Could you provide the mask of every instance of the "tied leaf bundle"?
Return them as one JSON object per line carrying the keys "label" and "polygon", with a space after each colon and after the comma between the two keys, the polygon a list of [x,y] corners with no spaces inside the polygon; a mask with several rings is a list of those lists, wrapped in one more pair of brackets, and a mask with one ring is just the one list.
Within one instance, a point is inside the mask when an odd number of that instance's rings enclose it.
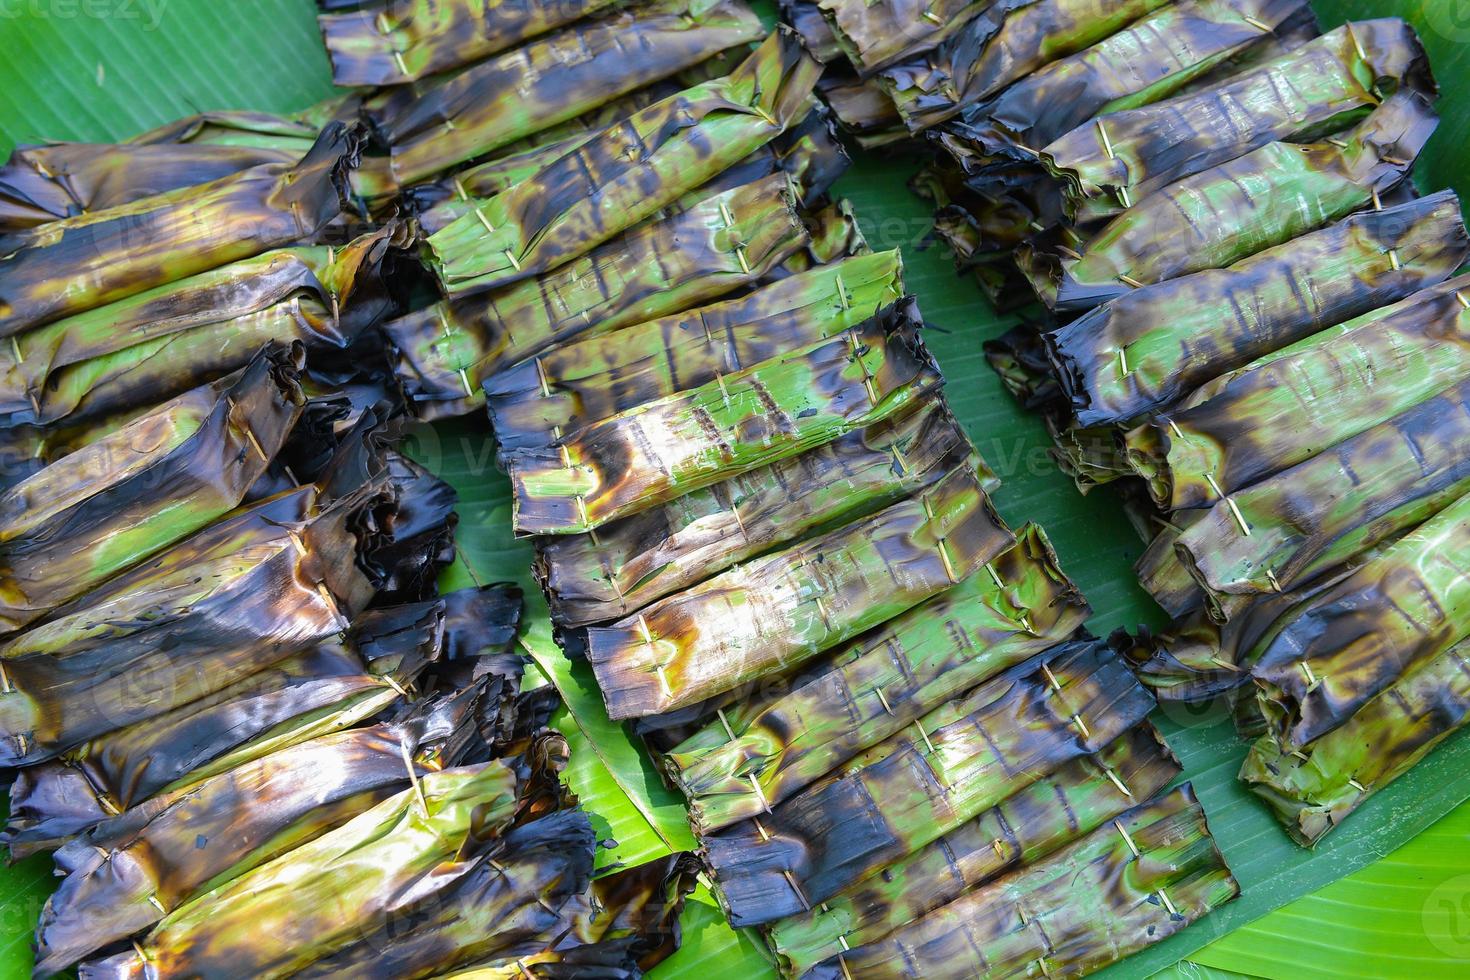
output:
{"label": "tied leaf bundle", "polygon": [[547,450],[516,454],[509,469],[515,499],[514,524],[518,533],[563,534],[587,531],[745,472],[790,457],[877,422],[908,408],[943,383],[917,332],[917,308],[910,302],[885,309],[877,316],[831,339],[815,342],[694,389],[634,408],[586,427]]}
{"label": "tied leaf bundle", "polygon": [[[505,52],[425,89],[388,93],[368,111],[389,146],[391,171],[405,187],[572,120],[598,107],[715,56],[724,50],[762,39],[761,22],[747,8],[726,0],[705,7],[680,0],[667,1],[617,11]],[[462,184],[470,194],[483,194],[467,181]],[[563,146],[554,156],[561,156],[574,147]]]}
{"label": "tied leaf bundle", "polygon": [[151,404],[239,368],[266,342],[299,340],[313,366],[324,373],[359,334],[391,305],[381,279],[390,248],[405,243],[402,226],[391,226],[355,240],[344,248],[297,247],[269,252],[165,285],[16,335],[0,357],[0,414],[12,422],[50,426],[86,423]]}
{"label": "tied leaf bundle", "polygon": [[1294,749],[1268,734],[1257,739],[1241,768],[1241,779],[1272,808],[1293,838],[1305,846],[1312,846],[1374,794],[1413,767],[1435,747],[1470,720],[1470,663],[1465,659],[1470,646],[1461,641],[1397,680],[1337,727],[1301,749]]}
{"label": "tied leaf bundle", "polygon": [[1082,51],[1050,62],[991,97],[978,100],[961,91],[939,94],[953,99],[953,107],[941,110],[953,118],[934,132],[934,140],[961,159],[974,158],[1035,164],[1036,148],[1045,146],[1096,116],[1157,102],[1275,40],[1316,25],[1305,0],[1181,0],[1150,13]]}
{"label": "tied leaf bundle", "polygon": [[996,0],[969,20],[923,61],[895,66],[881,74],[883,83],[910,132],[920,132],[953,117],[964,105],[987,99],[1017,81],[1058,60],[1104,40],[1141,17],[1167,5],[1171,0],[1120,0],[1104,4],[1093,0]]}
{"label": "tied leaf bundle", "polygon": [[1088,608],[1057,566],[1048,541],[1040,529],[1031,524],[1020,531],[1015,544],[965,580],[854,641],[791,679],[789,689],[764,692],[722,712],[718,723],[710,723],[664,756],[666,770],[689,800],[691,821],[700,833],[710,833],[760,813],[835,769],[854,755],[894,735],[937,706],[1067,638],[1080,627]]}
{"label": "tied leaf bundle", "polygon": [[1209,834],[1203,811],[1187,784],[1154,801],[1134,808],[1060,851],[979,888],[901,928],[884,939],[831,958],[805,975],[810,980],[839,980],[845,975],[867,978],[897,978],[909,975],[999,978],[1031,971],[1067,976],[1084,975],[1173,934],[1236,896],[1240,890]]}
{"label": "tied leaf bundle", "polygon": [[1198,389],[1176,412],[1128,432],[1129,462],[1148,482],[1153,499],[1166,510],[1201,506],[1305,460],[1338,443],[1387,420],[1470,376],[1470,361],[1463,348],[1470,311],[1465,294],[1470,278],[1462,276],[1422,291],[1394,305],[1369,313],[1261,358]]}
{"label": "tied leaf bundle", "polygon": [[[487,294],[439,304],[383,325],[395,352],[397,374],[407,399],[420,417],[431,419],[467,413],[484,404],[483,382],[502,371],[573,338],[595,336],[699,305],[759,280],[811,241],[798,215],[790,179],[782,173],[706,198],[663,220],[649,222],[551,273]],[[556,296],[555,305],[546,304],[545,296]]]}
{"label": "tied leaf bundle", "polygon": [[1013,543],[1014,537],[994,513],[971,467],[962,464],[930,489],[861,521],[733,568],[611,625],[588,628],[587,653],[613,719],[639,717],[683,707],[724,692],[763,675],[796,666],[956,584]]}
{"label": "tied leaf bundle", "polygon": [[0,633],[14,632],[207,525],[239,505],[250,487],[262,476],[300,416],[304,400],[299,384],[301,350],[272,345],[262,350],[241,373],[178,398],[23,481],[0,498]]}
{"label": "tied leaf bundle", "polygon": [[562,345],[492,378],[485,386],[487,406],[501,454],[550,446],[563,435],[626,410],[695,387],[852,328],[903,296],[902,265],[897,250],[848,258],[785,278],[739,297]]}
{"label": "tied leaf bundle", "polygon": [[483,203],[429,239],[435,270],[448,295],[478,292],[524,280],[576,258],[714,177],[803,118],[810,108],[810,93],[822,68],[790,37],[775,33],[730,75],[690,89],[638,112],[594,137],[514,188]]}
{"label": "tied leaf bundle", "polygon": [[1121,736],[1097,754],[1070,761],[962,826],[826,901],[819,909],[774,923],[767,933],[784,977],[801,977],[818,964],[851,949],[873,943],[1010,871],[1031,865],[1161,791],[1180,773],[1180,766],[1151,725],[1146,722]]}
{"label": "tied leaf bundle", "polygon": [[[930,488],[957,465],[980,466],[966,437],[937,396],[930,396],[916,409],[846,435],[823,446],[678,497],[661,506],[606,525],[591,534],[539,538],[535,571],[549,594],[553,619],[561,626],[577,626],[621,618],[779,545],[795,541],[820,528],[851,521]],[[982,470],[982,486],[994,480]]]}
{"label": "tied leaf bundle", "polygon": [[1144,718],[1154,703],[1126,667],[1099,641],[1079,641],[1039,655],[928,714],[896,736],[858,755],[841,769],[775,807],[772,812],[705,839],[706,856],[715,874],[716,892],[735,926],[757,925],[811,910],[837,893],[958,828],[1068,762],[1098,752]]}
{"label": "tied leaf bundle", "polygon": [[1057,310],[1085,310],[1128,292],[1133,283],[1148,285],[1206,269],[1220,268],[1317,229],[1377,201],[1405,178],[1437,122],[1428,99],[1414,90],[1404,90],[1389,98],[1352,131],[1312,144],[1273,142],[1222,165],[1171,184],[1120,215],[1080,248],[1081,258],[1040,254],[1023,247],[1016,258],[1043,298]]}
{"label": "tied leaf bundle", "polygon": [[1072,416],[1079,426],[1118,425],[1174,406],[1202,384],[1326,329],[1367,314],[1445,280],[1470,256],[1470,241],[1456,195],[1448,191],[1378,211],[1362,212],[1229,265],[1138,288],[1041,337]]}
{"label": "tied leaf bundle", "polygon": [[93,964],[88,976],[125,978],[142,968],[165,975],[246,974],[257,977],[285,977],[347,946],[411,907],[414,893],[441,883],[446,876],[463,876],[475,862],[456,858],[504,830],[516,815],[517,779],[512,769],[499,760],[478,765],[427,773],[411,788],[399,792],[329,832],[198,896],[171,912],[130,952]]}
{"label": "tied leaf bundle", "polygon": [[341,498],[326,501],[313,485],[265,501],[218,522],[57,611],[50,619],[0,646],[6,693],[0,696],[0,756],[9,764],[32,764],[52,758],[91,739],[203,697],[338,631],[371,599],[375,583],[360,565],[384,533],[376,526],[392,503],[389,487],[366,485]]}
{"label": "tied leaf bundle", "polygon": [[375,86],[403,84],[476,61],[609,6],[613,0],[390,0],[358,10],[334,12],[335,4],[327,0],[318,21],[332,65],[333,79],[339,86]]}
{"label": "tied leaf bundle", "polygon": [[309,153],[296,165],[266,164],[207,184],[181,189],[102,211],[72,217],[6,236],[7,253],[0,263],[0,336],[11,337],[21,331],[143,292],[148,289],[281,246],[308,241],[341,213],[350,171],[357,164],[360,137],[354,130],[335,122],[327,127]]}
{"label": "tied leaf bundle", "polygon": [[1178,179],[1213,167],[1279,139],[1307,139],[1342,128],[1379,103],[1375,90],[1412,89],[1431,96],[1437,92],[1422,47],[1410,27],[1399,19],[1352,22],[1264,65],[1197,94],[1185,94],[1154,105],[1108,113],[1046,146],[1041,153],[1042,164],[1062,185],[1068,215],[1079,222],[1112,216]]}
{"label": "tied leaf bundle", "polygon": [[1288,749],[1301,747],[1341,725],[1363,705],[1417,665],[1435,657],[1470,634],[1470,577],[1466,570],[1467,541],[1470,537],[1470,497],[1462,497],[1337,583],[1295,609],[1260,646],[1249,667],[1271,732]]}
{"label": "tied leaf bundle", "polygon": [[1229,507],[1217,501],[1178,538],[1174,546],[1205,595],[1210,613],[1222,622],[1252,598],[1295,587],[1420,524],[1470,491],[1470,383],[1461,383],[1362,433],[1332,447],[1321,454],[1232,495],[1235,508],[1253,532],[1243,536]]}

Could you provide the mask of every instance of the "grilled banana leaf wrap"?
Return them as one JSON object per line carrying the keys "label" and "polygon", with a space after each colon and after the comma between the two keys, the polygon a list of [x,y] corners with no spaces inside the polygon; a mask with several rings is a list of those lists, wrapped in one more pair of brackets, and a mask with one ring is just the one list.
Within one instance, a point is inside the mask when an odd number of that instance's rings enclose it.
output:
{"label": "grilled banana leaf wrap", "polygon": [[991,4],[992,0],[898,0],[894,2],[870,3],[865,0],[818,0],[817,5],[826,17],[840,49],[865,77],[882,68],[932,49]]}
{"label": "grilled banana leaf wrap", "polygon": [[784,685],[774,685],[721,713],[721,717],[666,754],[662,760],[671,779],[689,800],[691,821],[700,834],[713,832],[766,810],[970,688],[1066,639],[1079,629],[1089,609],[1060,569],[1042,529],[1030,524],[1019,531],[1015,544],[965,580],[813,663]]}
{"label": "grilled banana leaf wrap", "polygon": [[1120,425],[1172,408],[1201,385],[1324,330],[1399,301],[1449,278],[1470,254],[1470,241],[1455,193],[1447,191],[1396,206],[1363,211],[1229,265],[1135,289],[1042,336],[1054,373],[1067,399],[1073,421],[1079,426]]}
{"label": "grilled banana leaf wrap", "polygon": [[1187,93],[1152,105],[1104,114],[1041,149],[1041,163],[1061,185],[1068,216],[1078,224],[1113,216],[1181,178],[1215,167],[1278,139],[1309,140],[1350,126],[1379,103],[1381,96],[1406,87],[1432,97],[1437,92],[1421,43],[1408,24],[1398,18],[1351,22],[1265,64],[1197,93]]}
{"label": "grilled banana leaf wrap", "polygon": [[933,980],[1012,977],[1034,972],[1059,976],[1082,976],[1169,937],[1236,897],[1240,891],[1209,831],[1205,815],[1188,783],[1154,800],[1138,806],[1051,855],[974,890],[879,940],[828,959],[804,975],[809,980],[839,980],[843,978],[897,978],[920,975]]}
{"label": "grilled banana leaf wrap", "polygon": [[427,420],[465,414],[484,406],[483,383],[502,371],[575,338],[594,336],[691,308],[757,282],[811,241],[798,213],[795,189],[786,174],[776,174],[744,186],[715,194],[661,220],[652,220],[550,273],[490,293],[442,302],[383,325],[403,394],[418,416]]}
{"label": "grilled banana leaf wrap", "polygon": [[965,824],[827,900],[820,908],[770,924],[766,934],[783,976],[795,978],[847,950],[874,943],[1009,872],[1032,865],[1158,793],[1180,774],[1181,767],[1152,725],[1144,721],[1095,754],[1069,761]]}
{"label": "grilled banana leaf wrap", "polygon": [[1207,383],[1174,409],[1126,433],[1130,465],[1145,479],[1156,503],[1165,510],[1205,506],[1296,464],[1393,417],[1470,377],[1470,360],[1464,353],[1470,321],[1470,276],[1462,276],[1421,291],[1400,302],[1325,330]]}
{"label": "grilled banana leaf wrap", "polygon": [[[578,117],[623,96],[709,59],[723,50],[760,40],[765,32],[756,16],[742,5],[726,0],[704,7],[681,0],[668,1],[610,10],[603,16],[545,36],[481,62],[443,81],[391,91],[369,103],[368,116],[389,148],[391,173],[397,182],[407,187]],[[465,183],[471,195],[483,196]]]}
{"label": "grilled banana leaf wrap", "polygon": [[348,190],[348,176],[360,157],[360,133],[342,123],[331,123],[299,164],[266,164],[206,184],[180,189],[117,207],[72,217],[5,236],[5,257],[0,260],[0,337],[5,337],[284,245],[309,241],[341,214]]}
{"label": "grilled banana leaf wrap", "polygon": [[1067,763],[1095,753],[1141,721],[1155,703],[1120,659],[1101,641],[1083,640],[1059,646],[1013,668],[922,717],[901,732],[856,756],[839,770],[774,807],[772,811],[704,839],[706,858],[713,871],[716,894],[736,927],[759,925],[813,910],[833,896],[956,829]]}
{"label": "grilled banana leaf wrap", "polygon": [[1274,142],[1210,170],[1184,178],[1143,199],[1088,240],[1075,259],[1061,253],[1021,249],[1017,258],[1045,302],[1058,311],[1084,311],[1137,288],[1207,269],[1217,269],[1306,234],[1376,202],[1405,178],[1438,123],[1428,98],[1408,88],[1394,94],[1351,131],[1310,144]]}

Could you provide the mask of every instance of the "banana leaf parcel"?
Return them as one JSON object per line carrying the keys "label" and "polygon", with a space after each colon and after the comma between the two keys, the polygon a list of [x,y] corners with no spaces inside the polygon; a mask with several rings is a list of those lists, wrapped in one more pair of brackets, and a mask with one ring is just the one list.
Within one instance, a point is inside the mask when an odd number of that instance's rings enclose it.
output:
{"label": "banana leaf parcel", "polygon": [[871,317],[903,295],[901,259],[897,250],[853,257],[769,284],[746,295],[560,346],[491,378],[484,386],[488,410],[501,454],[551,445],[561,436],[636,406],[711,382],[789,350],[831,337]]}
{"label": "banana leaf parcel", "polygon": [[[818,5],[826,16],[838,43],[853,65],[866,77],[880,69],[932,49],[991,4],[992,0],[895,0],[891,2],[871,3],[866,0],[818,0]],[[1015,0],[998,0],[1010,6]]]}
{"label": "banana leaf parcel", "polygon": [[1470,377],[1470,360],[1464,353],[1470,316],[1470,276],[1462,276],[1424,290],[1392,306],[1362,316],[1308,338],[1206,384],[1170,414],[1127,433],[1130,465],[1147,481],[1154,500],[1165,509],[1203,506],[1307,459]]}
{"label": "banana leaf parcel", "polygon": [[398,978],[439,976],[441,971],[488,959],[496,960],[542,950],[578,920],[587,918],[587,899],[597,841],[587,814],[575,809],[554,813],[512,829],[469,860],[471,867],[418,899],[413,908],[397,911],[370,934],[292,975],[300,978],[375,977],[391,980]]}
{"label": "banana leaf parcel", "polygon": [[409,765],[417,777],[442,768],[438,755],[446,742],[463,741],[462,729],[473,724],[473,699],[449,699],[401,723],[386,723],[324,735],[222,771],[193,785],[168,792],[101,825],[63,847],[55,857],[67,877],[46,905],[38,929],[38,971],[51,973],[150,926],[200,892],[221,885],[328,832],[410,786]]}
{"label": "banana leaf parcel", "polygon": [[[1233,509],[1218,501],[1178,539],[1175,546],[1208,596],[1213,613],[1222,620],[1250,598],[1293,587],[1396,534],[1415,527],[1470,491],[1470,382],[1464,382],[1300,464],[1232,495]],[[1243,536],[1234,514],[1239,513],[1253,533]]]}
{"label": "banana leaf parcel", "polygon": [[1367,702],[1409,671],[1470,635],[1470,546],[1470,497],[1464,497],[1398,540],[1374,559],[1286,616],[1287,621],[1262,643],[1250,666],[1262,708],[1278,740],[1288,748],[1299,748],[1342,724]]}
{"label": "banana leaf parcel", "polygon": [[1404,90],[1394,94],[1350,132],[1312,144],[1274,142],[1210,170],[1183,179],[1142,200],[1107,225],[1079,250],[1081,258],[1021,251],[1018,259],[1044,299],[1056,310],[1085,310],[1137,288],[1207,269],[1222,268],[1258,252],[1310,232],[1375,202],[1404,179],[1438,122],[1428,100],[1419,92]]}
{"label": "banana leaf parcel", "polygon": [[579,24],[484,61],[440,83],[400,95],[391,92],[381,107],[369,107],[376,127],[390,147],[390,167],[398,183],[408,186],[579,116],[603,104],[708,59],[723,50],[762,39],[764,30],[752,11],[733,0],[722,0],[706,7],[683,0],[668,1],[609,11],[605,17]]}
{"label": "banana leaf parcel", "polygon": [[1266,64],[1215,87],[1148,106],[1112,112],[1070,132],[1041,150],[1041,161],[1051,175],[1062,183],[1069,216],[1079,223],[1115,215],[1170,183],[1220,164],[1279,139],[1312,139],[1351,124],[1381,101],[1376,92],[1410,88],[1432,97],[1437,91],[1422,46],[1411,28],[1399,19],[1352,22]]}
{"label": "banana leaf parcel", "polygon": [[489,294],[440,303],[383,325],[393,349],[396,371],[406,397],[420,418],[433,419],[470,412],[484,404],[483,382],[500,372],[577,336],[594,336],[693,307],[756,282],[811,241],[797,213],[795,191],[788,176],[777,174],[746,186],[718,194],[664,220],[650,222],[548,274]]}
{"label": "banana leaf parcel", "polygon": [[1456,195],[1447,191],[1379,211],[1364,211],[1219,269],[1211,269],[1133,290],[1042,337],[1076,423],[1082,426],[1121,424],[1173,406],[1200,385],[1319,332],[1398,301],[1447,279],[1470,256],[1470,241]]}
{"label": "banana leaf parcel", "polygon": [[1018,666],[927,715],[901,733],[860,754],[840,770],[778,805],[769,813],[704,839],[706,858],[714,873],[716,893],[736,927],[762,924],[811,910],[843,890],[954,830],[1070,761],[1095,753],[1144,719],[1154,701],[1104,643],[1089,640],[1063,645]]}
{"label": "banana leaf parcel", "polygon": [[885,308],[875,317],[835,337],[807,345],[696,388],[634,408],[591,425],[559,441],[555,448],[518,453],[508,461],[514,498],[514,527],[519,534],[563,534],[584,532],[666,502],[681,495],[798,454],[901,412],[943,382],[919,335],[917,306],[910,301]]}
{"label": "banana leaf parcel", "polygon": [[0,335],[7,336],[280,246],[308,240],[340,214],[348,190],[347,176],[359,157],[359,135],[338,122],[326,128],[310,152],[296,165],[267,164],[206,184],[151,197],[124,206],[72,217],[5,237],[6,255],[0,259]]}
{"label": "banana leaf parcel", "polygon": [[665,755],[664,764],[672,782],[688,797],[691,822],[702,835],[759,814],[830,772],[862,750],[889,738],[948,700],[1066,639],[1079,629],[1089,610],[1057,566],[1051,546],[1039,528],[1030,524],[1017,533],[1017,543],[965,580],[843,647],[793,678],[788,690],[768,690],[721,713],[721,717]]}
{"label": "banana leaf parcel", "polygon": [[[990,97],[1053,62],[1083,50],[1129,26],[1132,22],[1169,4],[1172,0],[1119,0],[1101,5],[1094,0],[994,0],[924,59],[894,66],[879,74],[910,132],[918,133],[953,117],[961,107]],[[1299,7],[1302,0],[1280,0],[1279,7],[1293,2]]]}
{"label": "banana leaf parcel", "polygon": [[759,677],[793,667],[885,621],[961,581],[1012,544],[1015,538],[991,508],[972,467],[962,464],[932,488],[865,519],[738,566],[657,603],[634,616],[587,632],[588,655],[612,718],[623,719],[665,712],[701,701]]}
{"label": "banana leaf parcel", "polygon": [[379,526],[391,517],[391,491],[371,484],[326,504],[312,486],[255,505],[200,532],[57,611],[49,620],[1,646],[0,757],[9,765],[39,763],[97,737],[207,695],[340,630],[371,598],[376,585],[359,564],[386,532]]}
{"label": "banana leaf parcel", "polygon": [[1037,147],[1045,146],[1098,115],[1157,102],[1224,65],[1279,38],[1310,30],[1315,35],[1315,18],[1303,0],[1181,0],[1152,12],[1083,51],[1047,64],[993,96],[976,100],[958,92],[961,115],[933,134],[936,141],[946,147],[958,140],[969,144],[977,154],[1035,165]]}
{"label": "banana leaf parcel", "polygon": [[493,762],[425,774],[415,784],[330,831],[191,899],[168,914],[129,952],[84,966],[81,975],[98,980],[138,976],[173,977],[231,975],[263,978],[288,976],[372,933],[413,908],[416,896],[452,875],[460,877],[475,865],[462,855],[503,831],[517,812],[517,777],[505,763]]}
{"label": "banana leaf parcel", "polygon": [[182,540],[235,508],[278,452],[305,404],[298,382],[301,350],[270,344],[236,375],[181,397],[25,480],[0,498],[0,635],[14,632],[159,551]]}
{"label": "banana leaf parcel", "polygon": [[403,84],[474,62],[610,6],[611,0],[393,0],[356,10],[337,11],[327,2],[318,21],[332,66],[333,80],[340,86],[382,86]]}
{"label": "banana leaf parcel", "polygon": [[[553,620],[564,627],[616,620],[773,548],[797,541],[822,528],[852,521],[933,487],[951,469],[962,464],[979,466],[968,439],[943,404],[942,396],[934,395],[914,410],[841,437],[821,447],[676,498],[663,505],[601,527],[594,534],[540,537],[534,570],[548,592]],[[982,470],[982,486],[991,481]]]}
{"label": "banana leaf parcel", "polygon": [[391,247],[406,242],[401,226],[366,235],[343,248],[301,247],[272,251],[175,282],[15,335],[0,357],[0,416],[14,424],[71,425],[154,404],[243,366],[267,341],[302,341],[312,366],[327,371],[360,332],[390,307],[381,277]]}
{"label": "banana leaf parcel", "polygon": [[1034,863],[1164,789],[1182,769],[1152,726],[1146,722],[1129,731],[1094,756],[1084,756],[1064,764],[966,824],[824,902],[818,909],[771,924],[767,936],[784,977],[800,978],[819,963],[850,949],[873,943],[1008,872]]}
{"label": "banana leaf parcel", "polygon": [[811,106],[810,96],[821,68],[792,38],[777,32],[729,75],[695,87],[640,111],[557,160],[530,179],[485,202],[428,240],[433,265],[445,291],[451,296],[488,290],[529,278],[577,258],[714,177],[803,118]]}
{"label": "banana leaf parcel", "polygon": [[835,956],[804,975],[810,980],[898,978],[983,978],[1086,975],[1166,938],[1238,896],[1239,888],[1210,834],[1204,813],[1188,784],[1133,809],[1050,856],[981,887],[903,927],[882,940]]}
{"label": "banana leaf parcel", "polygon": [[1255,741],[1241,769],[1241,779],[1272,808],[1294,840],[1305,846],[1313,846],[1372,795],[1412,768],[1436,746],[1470,719],[1470,666],[1464,658],[1470,646],[1462,641],[1394,682],[1335,729],[1300,750],[1290,750],[1268,734]]}

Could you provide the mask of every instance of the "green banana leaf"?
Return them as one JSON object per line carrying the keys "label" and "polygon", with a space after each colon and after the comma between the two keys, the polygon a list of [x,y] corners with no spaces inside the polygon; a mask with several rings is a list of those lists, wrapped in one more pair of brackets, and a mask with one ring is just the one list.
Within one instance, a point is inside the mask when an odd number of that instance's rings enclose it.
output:
{"label": "green banana leaf", "polygon": [[[1246,749],[1219,715],[1170,709],[1155,715],[1209,812],[1211,826],[1243,888],[1242,898],[1164,943],[1131,958],[1107,976],[1130,979],[1167,969],[1170,980],[1233,980],[1241,974],[1285,979],[1351,976],[1416,979],[1456,972],[1470,954],[1463,907],[1470,861],[1470,806],[1439,822],[1466,795],[1459,782],[1470,763],[1470,739],[1454,737],[1373,799],[1310,853],[1296,846],[1234,776]],[[142,1],[114,19],[25,15],[0,25],[25,34],[0,62],[0,149],[45,137],[102,141],[121,139],[209,107],[238,106],[289,112],[331,96],[330,73],[310,0],[257,0],[228,9],[212,0],[171,0],[165,9]],[[948,257],[921,247],[932,221],[931,208],[902,188],[917,168],[910,161],[863,156],[837,191],[852,198],[875,247],[905,247],[907,285],[920,297],[931,328],[928,341],[950,380],[949,399],[981,451],[1007,481],[995,496],[1006,516],[1044,523],[1068,571],[1094,605],[1093,631],[1165,620],[1137,585],[1130,567],[1141,546],[1114,502],[1101,493],[1080,499],[1046,456],[1051,442],[1041,422],[1018,408],[986,365],[976,339],[1001,335],[1014,321],[994,317],[976,287],[956,280]],[[414,434],[413,454],[454,483],[460,494],[459,560],[448,574],[453,586],[517,577],[533,596],[532,548],[509,535],[509,490],[494,468],[494,450],[481,423],[441,423]],[[651,973],[652,980],[747,980],[774,975],[758,938],[729,930],[707,890],[692,895],[684,917],[684,949]],[[1454,4],[1435,0],[1318,0],[1326,27],[1354,18],[1399,14],[1416,22],[1442,79],[1454,82],[1470,73],[1470,31]],[[0,871],[0,973],[17,976],[29,970],[31,930],[53,882],[49,859],[34,858]],[[1470,171],[1461,148],[1470,144],[1470,112],[1458,111],[1468,94],[1450,85],[1441,106],[1444,123],[1418,168],[1425,185],[1470,191]],[[636,769],[621,781],[646,799],[663,792],[657,776],[622,738]],[[531,641],[554,653],[544,609],[533,607]],[[618,728],[598,729],[603,755]]]}

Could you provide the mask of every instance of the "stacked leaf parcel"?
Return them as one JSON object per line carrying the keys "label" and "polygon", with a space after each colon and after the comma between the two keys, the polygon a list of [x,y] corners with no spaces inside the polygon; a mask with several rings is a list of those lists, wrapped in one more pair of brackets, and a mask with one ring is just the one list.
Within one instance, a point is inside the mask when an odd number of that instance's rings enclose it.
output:
{"label": "stacked leaf parcel", "polygon": [[[1435,126],[1435,84],[1416,36],[1399,20],[1358,21],[1316,36],[1300,4],[1196,1],[1161,5],[1079,52],[1055,59],[979,101],[965,103],[928,134],[949,158],[922,179],[948,202],[939,227],[1001,293],[1041,300],[1045,322],[1019,327],[986,349],[1010,390],[1045,416],[1058,446],[1054,455],[1083,491],[1109,482],[1121,487],[1150,543],[1137,569],[1144,584],[1177,622],[1163,636],[1146,636],[1133,652],[1144,679],[1162,699],[1233,698],[1242,731],[1256,740],[1241,775],[1308,845],[1466,722],[1470,699],[1461,647],[1470,631],[1463,565],[1470,430],[1466,417],[1470,278],[1451,278],[1470,252],[1459,200],[1450,191],[1420,196],[1407,178]],[[1008,16],[973,65],[1021,30],[1020,10]],[[1229,52],[1208,46],[1240,36]]]}
{"label": "stacked leaf parcel", "polygon": [[[792,36],[775,34],[717,74],[642,105],[602,128],[581,133],[539,166],[478,197],[459,176],[443,194],[420,188],[427,258],[444,298],[385,325],[406,399],[425,419],[487,410],[513,490],[515,532],[531,537],[560,642],[591,663],[613,719],[637,719],[685,793],[732,924],[765,925],[788,973],[896,972],[895,944],[985,935],[996,959],[954,967],[965,975],[1038,962],[1056,970],[1091,970],[1176,931],[1236,894],[1188,787],[1163,793],[1180,769],[1145,717],[1155,702],[1114,649],[1080,631],[1087,611],[1037,526],[1011,532],[988,502],[994,479],[950,414],[895,252],[868,249],[845,206],[823,196],[846,162],[813,95],[820,67]],[[961,880],[935,863],[960,848],[968,855]],[[1102,900],[1119,918],[1106,925],[1092,913]],[[1065,884],[1082,871],[1095,894]]]}
{"label": "stacked leaf parcel", "polygon": [[226,112],[195,116],[118,145],[60,144],[18,150],[0,183],[0,764],[13,772],[4,840],[14,858],[51,850],[62,883],[41,914],[36,943],[38,975],[78,966],[82,977],[436,975],[471,969],[502,977],[536,966],[634,976],[675,948],[681,900],[694,883],[688,854],[593,879],[596,838],[590,821],[560,784],[567,747],[548,725],[555,692],[522,688],[523,656],[512,652],[522,605],[517,588],[495,584],[439,596],[436,581],[454,557],[455,492],[398,451],[406,419],[377,325],[403,312],[397,296],[412,230],[405,221],[365,219],[358,96],[285,118]]}

